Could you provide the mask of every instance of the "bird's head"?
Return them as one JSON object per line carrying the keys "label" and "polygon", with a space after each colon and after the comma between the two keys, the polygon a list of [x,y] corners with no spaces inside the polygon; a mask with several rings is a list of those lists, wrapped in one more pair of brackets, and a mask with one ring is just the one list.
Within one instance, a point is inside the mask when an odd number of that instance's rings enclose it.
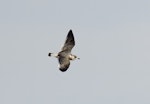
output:
{"label": "bird's head", "polygon": [[81,59],[79,58],[75,55],[70,55],[69,59],[70,57],[70,60]]}

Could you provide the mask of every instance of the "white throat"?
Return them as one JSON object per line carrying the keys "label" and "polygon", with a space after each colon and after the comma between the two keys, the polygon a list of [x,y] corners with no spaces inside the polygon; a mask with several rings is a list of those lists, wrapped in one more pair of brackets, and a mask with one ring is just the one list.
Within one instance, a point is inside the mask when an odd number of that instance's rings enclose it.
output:
{"label": "white throat", "polygon": [[76,58],[76,56],[74,55],[69,55],[69,59],[71,60],[75,60]]}

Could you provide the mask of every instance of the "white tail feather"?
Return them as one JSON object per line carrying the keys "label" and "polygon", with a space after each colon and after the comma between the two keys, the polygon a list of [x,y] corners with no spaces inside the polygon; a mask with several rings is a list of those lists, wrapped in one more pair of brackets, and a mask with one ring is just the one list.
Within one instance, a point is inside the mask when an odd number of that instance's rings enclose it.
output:
{"label": "white tail feather", "polygon": [[47,55],[51,57],[52,56],[58,58],[58,54],[54,53],[50,53]]}

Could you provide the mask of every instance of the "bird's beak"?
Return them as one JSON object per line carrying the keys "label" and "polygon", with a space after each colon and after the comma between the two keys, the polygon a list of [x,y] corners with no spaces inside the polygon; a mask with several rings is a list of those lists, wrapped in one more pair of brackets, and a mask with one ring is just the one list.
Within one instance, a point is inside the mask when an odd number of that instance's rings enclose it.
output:
{"label": "bird's beak", "polygon": [[76,58],[79,59],[81,58]]}

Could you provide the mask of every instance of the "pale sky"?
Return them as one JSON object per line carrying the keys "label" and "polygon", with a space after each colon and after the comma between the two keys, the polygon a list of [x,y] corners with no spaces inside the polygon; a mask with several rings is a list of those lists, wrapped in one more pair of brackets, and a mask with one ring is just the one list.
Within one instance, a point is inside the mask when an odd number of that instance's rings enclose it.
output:
{"label": "pale sky", "polygon": [[[71,0],[5,0],[1,0],[0,3],[0,76],[0,104],[150,104],[150,28],[150,0]],[[65,40],[67,34],[70,29],[72,29],[76,40],[76,45],[71,52],[82,59],[71,62],[70,68],[63,74],[58,68],[58,63],[57,59],[48,57],[48,52],[58,52]]]}

